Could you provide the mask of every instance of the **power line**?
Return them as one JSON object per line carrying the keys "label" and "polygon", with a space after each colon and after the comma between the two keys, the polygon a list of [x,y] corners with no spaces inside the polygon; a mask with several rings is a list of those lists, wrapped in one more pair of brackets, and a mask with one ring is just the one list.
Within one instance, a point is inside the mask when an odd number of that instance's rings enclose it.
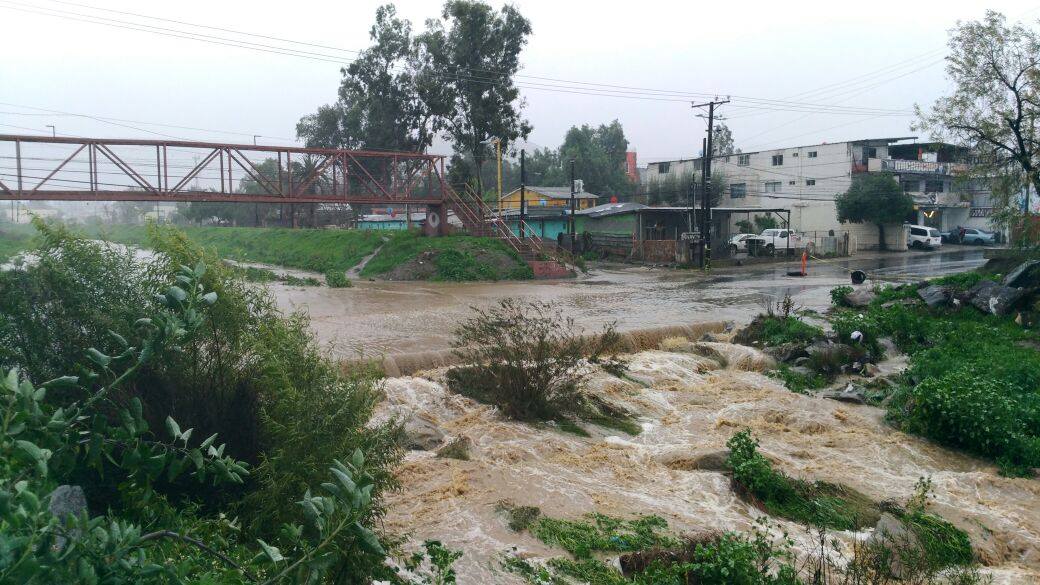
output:
{"label": "power line", "polygon": [[[359,55],[365,51],[306,42],[296,40],[201,24],[131,12],[108,9],[85,4],[60,0],[49,0],[54,3],[125,15],[212,30],[310,47],[350,53]],[[530,79],[596,87],[608,88],[614,90],[632,90],[688,97],[704,97],[714,95],[709,93],[659,89],[612,84],[597,83],[523,74],[517,73],[515,77],[523,79]],[[748,101],[766,103],[777,103],[786,101],[734,95],[730,98]],[[460,68],[470,73],[474,72],[505,76],[507,71],[474,68]],[[874,108],[856,108],[860,109],[876,109]],[[314,55],[328,56],[318,53]]]}
{"label": "power line", "polygon": [[[3,8],[47,16],[185,39],[321,61],[336,63],[342,65],[357,59],[347,59],[315,52],[268,45],[186,31],[177,30],[131,22],[46,8],[49,12],[41,12],[35,7],[21,8],[27,5],[4,0]],[[541,83],[515,83],[517,87],[542,91],[668,102],[687,102],[685,98],[645,94],[649,92],[679,96],[705,95],[694,92],[674,92],[642,88],[623,89],[629,86],[613,86],[606,84],[593,84],[559,79],[561,83],[591,85],[612,88],[608,90],[599,90],[588,88],[579,88]],[[829,112],[862,115],[909,115],[896,110],[879,108],[841,107],[825,104],[810,104],[741,96],[735,96],[739,100],[757,105],[747,105],[741,107],[781,111]],[[462,79],[488,85],[503,85],[507,82],[472,76],[461,75],[457,73],[438,73],[433,76],[445,79]]]}

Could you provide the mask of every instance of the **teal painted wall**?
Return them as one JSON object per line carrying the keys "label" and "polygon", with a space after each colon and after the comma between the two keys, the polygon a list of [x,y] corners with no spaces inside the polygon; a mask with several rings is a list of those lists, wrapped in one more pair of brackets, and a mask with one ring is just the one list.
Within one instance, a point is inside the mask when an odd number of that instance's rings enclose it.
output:
{"label": "teal painted wall", "polygon": [[[536,235],[544,239],[556,240],[559,234],[563,233],[567,233],[567,222],[565,218],[553,218],[537,219],[526,219],[527,225],[533,230]],[[519,222],[515,220],[506,220],[506,222],[514,233],[519,236]]]}
{"label": "teal painted wall", "polygon": [[[371,230],[407,230],[407,224],[405,220],[368,221],[359,220],[357,225],[358,229]],[[413,221],[413,226],[419,227],[421,224]]]}

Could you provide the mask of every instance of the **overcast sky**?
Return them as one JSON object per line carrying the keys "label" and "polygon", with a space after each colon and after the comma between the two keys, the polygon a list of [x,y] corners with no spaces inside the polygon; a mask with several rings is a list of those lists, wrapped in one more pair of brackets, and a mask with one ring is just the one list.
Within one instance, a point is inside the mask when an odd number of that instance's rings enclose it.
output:
{"label": "overcast sky", "polygon": [[[981,19],[986,8],[1002,11],[1011,19],[1035,21],[1040,14],[1040,0],[878,1],[862,3],[824,1],[616,2],[521,0],[514,3],[532,22],[533,34],[522,55],[523,75],[639,89],[627,98],[543,90],[530,85],[562,83],[523,77],[526,117],[534,124],[530,147],[558,146],[569,126],[620,120],[641,163],[696,154],[704,133],[704,121],[695,116],[686,96],[648,90],[734,95],[734,104],[722,107],[738,145],[746,151],[857,138],[910,135],[911,117],[777,111],[794,102],[906,112],[916,103],[927,104],[947,90],[943,61],[948,30],[959,19]],[[0,133],[49,133],[48,123],[65,135],[155,138],[144,130],[176,138],[248,142],[258,133],[262,142],[282,144],[293,141],[296,120],[334,98],[341,74],[336,63],[275,54],[30,13],[50,9],[187,31],[191,27],[96,10],[105,8],[354,50],[366,48],[376,6],[384,2],[296,0],[292,2],[75,0],[87,8],[45,0],[0,0],[0,33],[4,38],[0,75]],[[399,13],[421,30],[424,19],[439,15],[439,2],[397,1]],[[89,119],[33,110],[28,107],[127,120],[128,128]],[[748,98],[785,101],[768,105],[772,110],[748,109]],[[571,85],[570,91],[619,92],[616,88]],[[314,48],[296,48],[349,59],[351,53]],[[238,41],[279,44],[258,38],[235,37]],[[209,130],[168,128],[144,123],[158,123]],[[195,30],[227,38],[230,32]]]}

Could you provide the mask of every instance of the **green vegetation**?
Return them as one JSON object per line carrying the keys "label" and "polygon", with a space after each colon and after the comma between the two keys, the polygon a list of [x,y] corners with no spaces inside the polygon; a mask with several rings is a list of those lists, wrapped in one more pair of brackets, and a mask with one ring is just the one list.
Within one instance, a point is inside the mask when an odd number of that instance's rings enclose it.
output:
{"label": "green vegetation", "polygon": [[352,286],[352,282],[348,279],[343,271],[335,270],[325,272],[325,283],[331,288],[348,288]]}
{"label": "green vegetation", "polygon": [[[869,308],[856,310],[834,310],[830,317],[833,328],[844,339],[854,330],[862,331],[870,345],[882,337],[891,337],[900,349],[910,355],[910,366],[903,376],[904,384],[896,390],[888,406],[888,419],[903,430],[925,436],[943,445],[964,450],[994,460],[1005,474],[1028,475],[1033,467],[1040,466],[1040,353],[1037,349],[1040,338],[1036,332],[1017,325],[1010,318],[984,314],[971,307],[930,310],[923,303],[882,306],[884,299],[915,297],[916,288],[905,286],[885,289]],[[932,284],[943,284],[964,291],[988,276],[966,273],[936,279]]]}
{"label": "green vegetation", "polygon": [[[220,261],[175,230],[152,228],[148,245],[163,253],[143,262],[124,249],[78,238],[63,229],[38,223],[42,239],[37,262],[20,270],[0,272],[0,368],[7,374],[0,393],[3,424],[0,446],[0,539],[9,554],[0,558],[0,582],[25,582],[29,573],[42,582],[196,582],[320,582],[361,583],[390,577],[384,547],[371,529],[382,513],[381,494],[394,485],[389,469],[398,458],[396,427],[367,425],[376,400],[375,373],[358,369],[346,375],[312,343],[304,317],[281,318],[264,291],[243,282]],[[91,512],[75,519],[55,517],[48,510],[52,491],[60,484],[82,487]],[[65,555],[50,554],[57,537],[72,539]]]}
{"label": "green vegetation", "polygon": [[831,289],[830,294],[832,304],[836,306],[841,306],[845,304],[845,300],[848,295],[852,293],[854,289],[850,286],[841,286]]}
{"label": "green vegetation", "polygon": [[655,547],[673,547],[678,545],[679,541],[673,537],[661,533],[667,526],[667,522],[658,516],[645,516],[635,520],[627,521],[599,514],[590,514],[582,521],[563,520],[546,517],[539,518],[531,527],[532,534],[547,545],[562,548],[577,558],[590,558],[593,552],[623,552],[644,550]]}
{"label": "green vegetation", "polygon": [[[456,235],[437,238],[422,237],[418,231],[392,233],[386,243],[361,271],[361,277],[390,276],[394,270],[406,270],[400,278],[405,279],[417,274],[433,280],[458,281],[525,279],[534,277],[531,270],[515,251],[498,239]],[[419,263],[432,263],[432,266],[420,266]]]}
{"label": "green vegetation", "polygon": [[[751,537],[735,533],[713,534],[697,540],[685,540],[666,532],[667,523],[658,516],[644,516],[629,521],[599,514],[589,514],[581,520],[540,519],[530,526],[531,533],[548,545],[565,549],[572,556],[551,558],[544,566],[513,556],[507,556],[503,563],[506,569],[525,578],[529,583],[563,585],[586,583],[593,585],[684,585],[690,583],[702,585],[794,585],[798,583],[789,541],[776,542],[759,529]],[[602,553],[620,553],[624,574],[602,560]]]}
{"label": "green vegetation", "polygon": [[586,364],[604,362],[617,371],[621,362],[613,357],[619,349],[620,337],[611,325],[597,335],[586,337],[575,333],[573,319],[564,318],[560,309],[545,303],[523,303],[509,298],[489,309],[475,309],[475,315],[456,329],[453,347],[463,366],[455,367],[446,372],[449,390],[485,403],[496,405],[505,416],[528,422],[554,421],[573,426],[572,418],[582,419],[627,431],[639,431],[628,415],[588,396],[579,387],[589,374]]}
{"label": "green vegetation", "polygon": [[251,282],[259,282],[263,283],[276,282],[282,282],[289,285],[298,286],[321,286],[321,281],[312,277],[306,277],[302,278],[291,275],[280,275],[272,271],[267,269],[250,266],[241,267],[230,265],[230,270],[244,279]]}
{"label": "green vegetation", "polygon": [[777,346],[790,343],[806,344],[823,337],[823,330],[818,327],[811,325],[792,315],[787,316],[777,315],[759,315],[740,334],[741,342],[756,342],[761,345],[768,346]]}
{"label": "green vegetation", "polygon": [[733,471],[733,478],[743,495],[760,505],[766,511],[773,515],[810,525],[841,530],[857,530],[875,525],[880,516],[880,510],[875,502],[848,487],[822,482],[808,482],[792,478],[774,470],[771,463],[757,451],[758,442],[751,436],[750,429],[736,433],[727,443],[730,452],[727,463]]}
{"label": "green vegetation", "polygon": [[[352,268],[381,244],[385,233],[371,230],[345,230],[333,229],[323,230],[276,228],[186,227],[181,230],[192,241],[213,251],[220,257],[239,261],[264,263],[322,273],[333,270],[346,271]],[[150,243],[147,227],[137,226],[108,226],[94,234],[116,242],[146,247]]]}
{"label": "green vegetation", "polygon": [[821,374],[814,372],[807,374],[794,371],[791,367],[785,364],[780,364],[777,369],[769,371],[768,374],[782,382],[786,388],[796,393],[803,394],[807,394],[809,390],[819,389],[827,385],[828,381],[827,377]]}
{"label": "green vegetation", "polygon": [[31,241],[36,232],[30,225],[7,223],[0,223],[0,264],[6,262],[10,257],[31,248]]}

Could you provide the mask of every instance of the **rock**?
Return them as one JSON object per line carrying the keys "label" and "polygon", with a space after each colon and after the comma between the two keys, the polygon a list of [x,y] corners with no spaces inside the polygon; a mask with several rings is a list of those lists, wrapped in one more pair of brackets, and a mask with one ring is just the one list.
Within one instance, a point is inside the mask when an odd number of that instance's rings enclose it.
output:
{"label": "rock", "polygon": [[880,372],[880,368],[876,364],[867,362],[863,366],[862,371],[862,375],[869,377],[877,376]]}
{"label": "rock", "polygon": [[953,289],[949,287],[940,285],[933,285],[918,289],[917,293],[920,298],[927,304],[929,308],[938,308],[948,305],[953,297]]}
{"label": "rock", "polygon": [[811,360],[808,356],[803,356],[794,360],[793,365],[797,367],[807,367]]}
{"label": "rock", "polygon": [[1022,298],[1025,293],[1023,289],[1004,286],[988,280],[983,280],[970,289],[968,294],[972,305],[984,312],[996,315],[1004,315],[1009,313],[1018,300]]}
{"label": "rock", "polygon": [[700,339],[699,341],[704,342],[717,342],[718,340],[715,336],[710,333],[705,333]]}
{"label": "rock", "polygon": [[798,343],[788,343],[777,346],[763,348],[763,352],[772,357],[777,361],[787,363],[809,355],[805,346]]}
{"label": "rock", "polygon": [[1028,260],[1019,265],[1013,270],[1006,275],[1002,282],[1004,286],[1015,288],[1035,288],[1040,287],[1040,260]]}
{"label": "rock", "polygon": [[436,451],[436,456],[440,458],[448,458],[460,460],[470,460],[470,451],[472,447],[472,442],[468,436],[461,435],[459,436]]}
{"label": "rock", "polygon": [[421,417],[417,414],[413,414],[404,424],[405,444],[405,449],[430,451],[439,447],[443,442],[445,437],[445,433],[429,420]]}
{"label": "rock", "polygon": [[655,458],[659,463],[671,469],[686,471],[710,471],[724,473],[730,471],[726,463],[729,454],[728,450],[715,451],[702,453],[674,452],[663,454]]}
{"label": "rock", "polygon": [[791,373],[806,377],[810,377],[813,375],[813,371],[807,367],[803,366],[796,366],[789,369]]}
{"label": "rock", "polygon": [[[85,495],[80,486],[66,485],[59,485],[50,495],[49,511],[55,516],[63,520],[78,516],[88,510]],[[68,539],[64,536],[57,534],[51,548],[56,552],[63,550]]]}
{"label": "rock", "polygon": [[705,453],[692,460],[692,469],[705,471],[728,472],[729,468],[727,462],[729,455],[729,450],[722,450]]}
{"label": "rock", "polygon": [[923,551],[919,540],[914,533],[903,524],[900,520],[890,513],[883,512],[872,534],[866,538],[865,544],[869,546],[875,544],[882,544],[888,549],[901,551],[901,553],[891,555],[890,566],[891,575],[896,579],[900,579],[904,576],[905,568],[902,561],[903,557],[917,558]]}
{"label": "rock", "polygon": [[851,383],[843,389],[839,390],[835,389],[822,391],[817,396],[842,402],[853,404],[866,404],[866,398],[865,391],[861,388]]}
{"label": "rock", "polygon": [[877,295],[869,288],[864,287],[853,291],[845,297],[845,304],[851,307],[864,307],[869,306],[871,302],[877,298]]}

